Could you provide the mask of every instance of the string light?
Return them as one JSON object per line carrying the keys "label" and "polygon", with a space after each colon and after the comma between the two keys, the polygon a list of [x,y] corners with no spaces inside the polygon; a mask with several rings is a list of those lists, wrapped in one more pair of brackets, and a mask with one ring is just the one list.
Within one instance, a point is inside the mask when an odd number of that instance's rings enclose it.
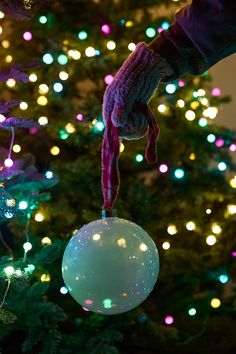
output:
{"label": "string light", "polygon": [[196,314],[196,309],[195,308],[191,308],[188,310],[188,314],[191,316],[197,315]]}
{"label": "string light", "polygon": [[142,154],[137,154],[135,158],[136,161],[138,162],[142,162],[144,158]]}
{"label": "string light", "polygon": [[109,74],[105,76],[104,81],[107,85],[109,85],[113,82],[114,78],[112,75]]}
{"label": "string light", "polygon": [[57,156],[60,152],[60,150],[58,146],[54,146],[50,149],[50,153],[55,156]]}
{"label": "string light", "polygon": [[169,26],[170,26],[169,22],[165,21],[161,24],[161,26],[163,29],[164,30],[168,30]]}
{"label": "string light", "polygon": [[222,228],[217,223],[213,223],[215,224],[212,224],[211,229],[214,234],[220,234],[222,232]]}
{"label": "string light", "polygon": [[226,274],[221,274],[218,278],[219,281],[223,284],[227,283],[229,279],[228,275]]}
{"label": "string light", "polygon": [[14,272],[14,267],[12,266],[8,266],[4,268],[4,272],[7,276],[11,276]]}
{"label": "string light", "polygon": [[62,92],[63,88],[63,85],[59,82],[57,82],[53,84],[53,90],[57,93],[58,93]]}
{"label": "string light", "polygon": [[195,119],[196,115],[194,111],[190,110],[188,110],[187,112],[186,110],[185,117],[188,121],[193,121]]}
{"label": "string light", "polygon": [[120,146],[120,153],[122,153],[124,151],[125,147],[125,146],[121,141]]}
{"label": "string light", "polygon": [[229,182],[232,188],[236,188],[236,176],[234,176]]}
{"label": "string light", "polygon": [[69,75],[67,72],[63,71],[62,70],[59,74],[59,78],[64,81],[68,79]]}
{"label": "string light", "polygon": [[0,114],[0,121],[1,123],[5,121],[6,119],[6,117],[4,115]]}
{"label": "string light", "polygon": [[177,168],[174,172],[175,177],[178,179],[182,179],[184,177],[185,173],[183,169],[178,168],[178,170]]}
{"label": "string light", "polygon": [[36,213],[34,218],[36,222],[42,222],[44,219],[44,217],[42,213],[38,212],[39,213]]}
{"label": "string light", "polygon": [[168,170],[168,166],[165,164],[161,164],[159,167],[159,171],[162,173],[166,173]]}
{"label": "string light", "polygon": [[68,59],[66,55],[64,54],[60,54],[57,59],[58,63],[61,65],[66,65],[68,63]]}
{"label": "string light", "polygon": [[177,227],[173,224],[172,224],[168,226],[167,231],[170,235],[174,235],[177,234],[178,230],[177,232]]}
{"label": "string light", "polygon": [[6,82],[7,86],[11,88],[15,86],[16,84],[16,80],[12,78],[9,78]]}
{"label": "string light", "polygon": [[211,143],[215,142],[216,138],[217,137],[213,134],[209,134],[207,137],[207,141],[210,143]]}
{"label": "string light", "polygon": [[225,162],[222,162],[218,163],[218,169],[221,171],[225,171],[227,168],[227,166]]}
{"label": "string light", "polygon": [[36,82],[37,80],[37,75],[34,73],[33,73],[29,75],[29,81],[32,82]]}
{"label": "string light", "polygon": [[136,44],[132,42],[128,44],[128,48],[130,51],[134,51],[136,47]]}
{"label": "string light", "polygon": [[174,320],[174,318],[170,315],[166,315],[168,316],[165,316],[164,320],[165,324],[169,325],[173,324]]}
{"label": "string light", "polygon": [[49,282],[51,279],[49,274],[42,274],[40,279],[41,279],[42,282]]}
{"label": "string light", "polygon": [[235,152],[236,150],[236,144],[231,144],[229,148],[229,149],[231,152]]}
{"label": "string light", "polygon": [[221,303],[220,299],[216,298],[212,298],[211,300],[211,304],[210,302],[212,308],[219,308],[221,304]]}
{"label": "string light", "polygon": [[45,175],[47,179],[52,179],[54,175],[52,171],[46,171]]}
{"label": "string light", "polygon": [[0,12],[0,19],[4,18],[5,16],[5,15],[1,10]]}
{"label": "string light", "polygon": [[189,221],[186,225],[186,229],[189,231],[193,231],[196,227],[195,223],[191,221]]}
{"label": "string light", "polygon": [[207,245],[212,246],[217,242],[215,241],[217,241],[215,236],[213,235],[209,235],[208,237],[207,235],[206,241]]}
{"label": "string light", "polygon": [[79,121],[83,121],[84,117],[82,113],[81,115],[80,113],[76,115],[76,119]]}
{"label": "string light", "polygon": [[37,104],[41,106],[46,106],[48,102],[48,101],[47,97],[43,96],[39,96],[37,99]]}
{"label": "string light", "polygon": [[148,38],[152,38],[156,36],[156,32],[155,28],[151,27],[150,27],[146,29],[146,35]]}
{"label": "string light", "polygon": [[167,84],[165,88],[166,92],[169,94],[173,94],[176,90],[176,85],[174,84]]}
{"label": "string light", "polygon": [[127,22],[126,20],[125,26],[129,28],[130,27],[132,27],[134,23],[132,22],[134,21],[129,20]]}
{"label": "string light", "polygon": [[212,210],[208,208],[207,210],[206,208],[206,214],[211,214]]}
{"label": "string light", "polygon": [[48,118],[44,116],[42,116],[38,119],[38,123],[43,126],[48,124]]}
{"label": "string light", "polygon": [[21,110],[27,110],[28,108],[28,104],[25,102],[21,102],[19,106]]}
{"label": "string light", "polygon": [[87,47],[85,51],[85,55],[88,57],[92,57],[96,55],[96,52],[94,48],[92,47]]}
{"label": "string light", "polygon": [[60,293],[64,295],[68,293],[68,289],[64,286],[63,285],[60,289]]}
{"label": "string light", "polygon": [[87,39],[88,35],[86,31],[83,30],[78,33],[78,37],[80,40],[84,40]]}
{"label": "string light", "polygon": [[7,55],[5,58],[6,63],[11,63],[13,59],[14,58],[10,55]]}
{"label": "string light", "polygon": [[204,127],[208,125],[208,122],[206,118],[202,117],[203,118],[200,118],[198,122],[199,126]]}
{"label": "string light", "polygon": [[158,107],[158,110],[160,113],[164,113],[165,112],[167,108],[166,105],[162,104],[161,103]]}
{"label": "string light", "polygon": [[65,127],[66,131],[71,134],[75,132],[76,130],[74,125],[70,123],[67,123]]}
{"label": "string light", "polygon": [[44,16],[40,16],[39,19],[39,23],[44,24],[48,23],[47,22],[47,17],[43,15]]}
{"label": "string light", "polygon": [[197,158],[196,157],[195,153],[192,153],[189,155],[189,159],[193,161]]}
{"label": "string light", "polygon": [[236,214],[236,205],[232,204],[230,204],[227,206],[227,210],[230,215],[232,215]]}
{"label": "string light", "polygon": [[46,245],[51,245],[52,243],[51,239],[48,237],[43,237],[41,240],[41,244],[45,246]]}
{"label": "string light", "polygon": [[109,35],[111,32],[111,28],[108,24],[104,24],[101,26],[101,30],[104,34]]}
{"label": "string light", "polygon": [[25,251],[26,252],[27,252],[32,249],[32,244],[29,242],[25,242],[23,245],[23,247]]}
{"label": "string light", "polygon": [[39,87],[39,93],[43,95],[44,94],[48,93],[49,89],[49,87],[45,84],[40,84]]}
{"label": "string light", "polygon": [[25,200],[19,202],[19,208],[20,210],[24,210],[27,209],[28,205],[27,201],[23,201]]}
{"label": "string light", "polygon": [[21,146],[17,144],[13,145],[13,150],[15,153],[19,153],[21,150]]}
{"label": "string light", "polygon": [[1,43],[3,48],[6,49],[8,49],[10,46],[10,42],[7,40],[3,40]]}
{"label": "string light", "polygon": [[48,65],[53,63],[54,60],[52,55],[50,53],[46,53],[44,54],[42,59],[44,63]]}
{"label": "string light", "polygon": [[7,168],[8,166],[8,168],[13,166],[13,160],[11,158],[7,158],[6,160],[5,158],[4,164]]}
{"label": "string light", "polygon": [[162,243],[162,247],[164,250],[168,250],[170,247],[170,243],[166,241]]}
{"label": "string light", "polygon": [[24,32],[23,37],[25,41],[28,41],[32,40],[32,33],[27,31],[28,32]]}
{"label": "string light", "polygon": [[114,41],[110,40],[111,41],[108,41],[106,45],[107,47],[107,49],[112,50],[114,50],[116,47],[116,43]]}
{"label": "string light", "polygon": [[218,147],[223,147],[224,145],[224,140],[220,138],[215,141],[215,145]]}
{"label": "string light", "polygon": [[186,105],[185,104],[184,100],[180,99],[179,99],[176,104],[178,106],[176,107],[182,108]]}

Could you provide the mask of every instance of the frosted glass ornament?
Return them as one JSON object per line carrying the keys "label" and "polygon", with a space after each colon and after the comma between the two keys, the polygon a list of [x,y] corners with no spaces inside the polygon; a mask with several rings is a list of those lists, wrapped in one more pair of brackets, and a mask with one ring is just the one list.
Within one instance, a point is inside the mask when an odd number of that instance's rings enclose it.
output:
{"label": "frosted glass ornament", "polygon": [[106,218],[94,221],[82,227],[70,240],[65,250],[62,263],[62,273],[65,284],[73,298],[83,307],[97,313],[110,315],[122,313],[131,310],[143,302],[148,296],[152,290],[156,282],[159,271],[159,258],[158,251],[153,241],[150,237],[141,227],[134,223],[127,220],[115,217],[108,217]]}

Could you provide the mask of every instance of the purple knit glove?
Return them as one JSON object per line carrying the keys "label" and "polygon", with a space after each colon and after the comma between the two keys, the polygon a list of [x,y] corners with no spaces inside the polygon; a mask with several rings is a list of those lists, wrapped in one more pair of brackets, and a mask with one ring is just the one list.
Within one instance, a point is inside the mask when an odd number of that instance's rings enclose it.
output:
{"label": "purple knit glove", "polygon": [[137,139],[146,134],[149,125],[150,117],[146,116],[142,109],[138,108],[148,103],[158,85],[159,80],[169,75],[172,71],[171,67],[167,64],[166,60],[156,53],[144,42],[138,43],[134,52],[130,54],[116,74],[112,83],[107,88],[104,95],[103,106],[103,117],[105,125],[109,115],[114,126],[119,128],[119,137],[127,139]]}

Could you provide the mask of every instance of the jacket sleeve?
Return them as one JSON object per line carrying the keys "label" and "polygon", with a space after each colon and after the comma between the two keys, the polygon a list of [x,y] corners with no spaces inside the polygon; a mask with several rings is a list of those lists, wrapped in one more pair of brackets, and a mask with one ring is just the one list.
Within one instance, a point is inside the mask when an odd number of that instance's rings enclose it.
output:
{"label": "jacket sleeve", "polygon": [[188,73],[196,75],[201,74],[222,59],[236,52],[236,0],[192,0],[192,3],[180,9],[175,15],[175,21],[167,31],[163,31],[150,43],[150,47],[166,58],[167,62],[173,67],[175,73],[171,77],[167,77],[162,81],[171,81],[176,79],[184,73]]}

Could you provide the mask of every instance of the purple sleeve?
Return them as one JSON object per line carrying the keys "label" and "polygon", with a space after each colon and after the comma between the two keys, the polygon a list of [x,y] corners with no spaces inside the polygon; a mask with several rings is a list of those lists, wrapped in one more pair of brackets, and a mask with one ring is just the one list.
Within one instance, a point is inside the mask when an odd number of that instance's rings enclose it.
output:
{"label": "purple sleeve", "polygon": [[175,16],[176,20],[186,34],[191,40],[195,46],[202,55],[205,61],[209,67],[213,65],[225,57],[228,56],[236,51],[236,0],[192,0],[191,5],[185,6],[177,12]]}

